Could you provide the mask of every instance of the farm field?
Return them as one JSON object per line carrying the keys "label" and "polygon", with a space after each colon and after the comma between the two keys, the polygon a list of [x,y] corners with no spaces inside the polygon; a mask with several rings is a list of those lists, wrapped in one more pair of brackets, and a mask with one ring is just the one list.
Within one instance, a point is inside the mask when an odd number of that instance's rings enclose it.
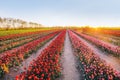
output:
{"label": "farm field", "polygon": [[60,28],[55,27],[57,28],[36,28],[20,29],[14,30],[16,29],[6,30],[0,30],[0,80],[120,80],[120,29],[104,28],[66,28]]}
{"label": "farm field", "polygon": [[1,0],[0,3],[0,80],[120,80],[120,9],[120,0]]}

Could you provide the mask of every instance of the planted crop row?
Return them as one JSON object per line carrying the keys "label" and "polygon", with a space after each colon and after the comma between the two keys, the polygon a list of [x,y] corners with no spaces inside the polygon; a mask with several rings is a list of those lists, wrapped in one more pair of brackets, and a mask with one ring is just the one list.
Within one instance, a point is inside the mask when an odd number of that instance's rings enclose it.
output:
{"label": "planted crop row", "polygon": [[103,60],[99,59],[101,58],[93,52],[90,47],[87,46],[84,42],[80,40],[79,36],[74,33],[71,31],[69,31],[70,38],[74,49],[75,49],[76,53],[75,51],[77,57],[79,58],[79,65],[82,70],[84,77],[84,79],[89,80],[119,80],[120,78],[120,74],[119,72],[115,70]]}
{"label": "planted crop row", "polygon": [[24,72],[17,76],[16,75],[16,80],[54,80],[60,76],[60,64],[59,59],[60,61],[60,56],[63,46],[65,37],[66,31],[62,31],[50,44],[51,45],[47,46],[48,47],[44,49],[39,56],[39,57],[32,62],[31,63],[31,67],[30,65],[28,69],[27,70],[27,71]]}
{"label": "planted crop row", "polygon": [[[3,52],[1,56],[0,54],[0,61],[1,71],[5,72],[9,72],[10,71],[5,69],[7,68],[8,69],[13,66],[18,66],[25,58],[29,57],[32,52],[33,54],[33,51],[35,51],[41,46],[51,39],[59,33],[59,31],[55,32],[54,32],[41,38],[35,40],[26,44],[14,49],[7,51],[4,53]],[[1,74],[3,74],[2,72]]]}
{"label": "planted crop row", "polygon": [[44,34],[40,33],[36,35],[36,34],[33,35],[29,37],[28,35],[26,38],[21,38],[23,39],[19,38],[19,41],[17,38],[16,42],[14,39],[14,41],[10,40],[8,41],[12,43],[8,43],[7,41],[8,44],[0,42],[5,45],[0,46],[1,50],[0,48],[0,53],[5,52],[3,51],[11,50],[13,48],[20,46],[24,44],[32,41],[42,37],[43,36],[49,34],[51,32],[47,32],[45,33],[44,31]]}
{"label": "planted crop row", "polygon": [[[13,34],[4,36],[0,36],[0,41],[2,41],[12,39],[22,37],[34,34],[38,34],[43,32],[45,31],[38,31],[34,32],[29,32],[17,34]],[[50,31],[49,29],[48,31]]]}
{"label": "planted crop row", "polygon": [[[0,46],[1,46],[12,43],[13,42],[21,41],[22,40],[33,37],[43,34],[43,33],[44,32],[39,33],[41,32],[33,34],[31,34],[26,36],[22,36],[17,38],[10,39],[2,41],[0,41]],[[50,31],[45,31],[44,33],[46,33]]]}
{"label": "planted crop row", "polygon": [[85,39],[92,42],[93,43],[99,47],[103,49],[103,50],[108,52],[111,53],[116,56],[120,56],[120,47],[118,46],[113,46],[101,40],[95,38],[91,36],[90,36],[80,33],[77,34],[79,35]]}
{"label": "planted crop row", "polygon": [[91,36],[92,36],[96,38],[104,41],[112,44],[118,46],[120,46],[120,38],[116,36],[109,35],[105,35],[104,33],[104,35],[99,33],[95,34],[96,33],[84,33]]}

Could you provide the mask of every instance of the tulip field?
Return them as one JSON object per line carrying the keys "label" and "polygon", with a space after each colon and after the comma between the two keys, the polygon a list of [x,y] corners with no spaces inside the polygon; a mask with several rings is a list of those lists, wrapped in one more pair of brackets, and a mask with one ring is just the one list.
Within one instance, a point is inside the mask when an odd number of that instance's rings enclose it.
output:
{"label": "tulip field", "polygon": [[27,31],[23,30],[23,32],[18,30],[13,30],[5,31],[9,33],[6,33],[0,30],[0,80],[120,80],[120,30],[114,30],[110,29],[95,31],[86,31],[79,28],[49,28],[50,29],[29,30]]}

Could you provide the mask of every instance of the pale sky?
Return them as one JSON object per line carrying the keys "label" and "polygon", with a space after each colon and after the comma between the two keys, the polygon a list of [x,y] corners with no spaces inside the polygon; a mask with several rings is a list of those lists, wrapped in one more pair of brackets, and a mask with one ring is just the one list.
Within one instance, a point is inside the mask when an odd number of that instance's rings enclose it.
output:
{"label": "pale sky", "polygon": [[23,20],[36,22],[47,26],[54,26],[58,25],[62,26],[71,25],[81,26],[85,25],[96,26],[120,26],[120,0],[0,0],[0,17],[8,17],[21,19]]}

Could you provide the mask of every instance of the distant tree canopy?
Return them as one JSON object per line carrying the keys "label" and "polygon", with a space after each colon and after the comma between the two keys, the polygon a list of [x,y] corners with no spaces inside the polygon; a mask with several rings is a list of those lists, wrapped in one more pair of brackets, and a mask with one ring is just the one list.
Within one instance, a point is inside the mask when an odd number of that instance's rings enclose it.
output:
{"label": "distant tree canopy", "polygon": [[37,23],[31,22],[27,22],[19,19],[7,18],[1,18],[0,16],[0,28],[5,28],[6,30],[11,28],[15,28],[13,29],[18,28],[38,28],[42,27],[42,25]]}

